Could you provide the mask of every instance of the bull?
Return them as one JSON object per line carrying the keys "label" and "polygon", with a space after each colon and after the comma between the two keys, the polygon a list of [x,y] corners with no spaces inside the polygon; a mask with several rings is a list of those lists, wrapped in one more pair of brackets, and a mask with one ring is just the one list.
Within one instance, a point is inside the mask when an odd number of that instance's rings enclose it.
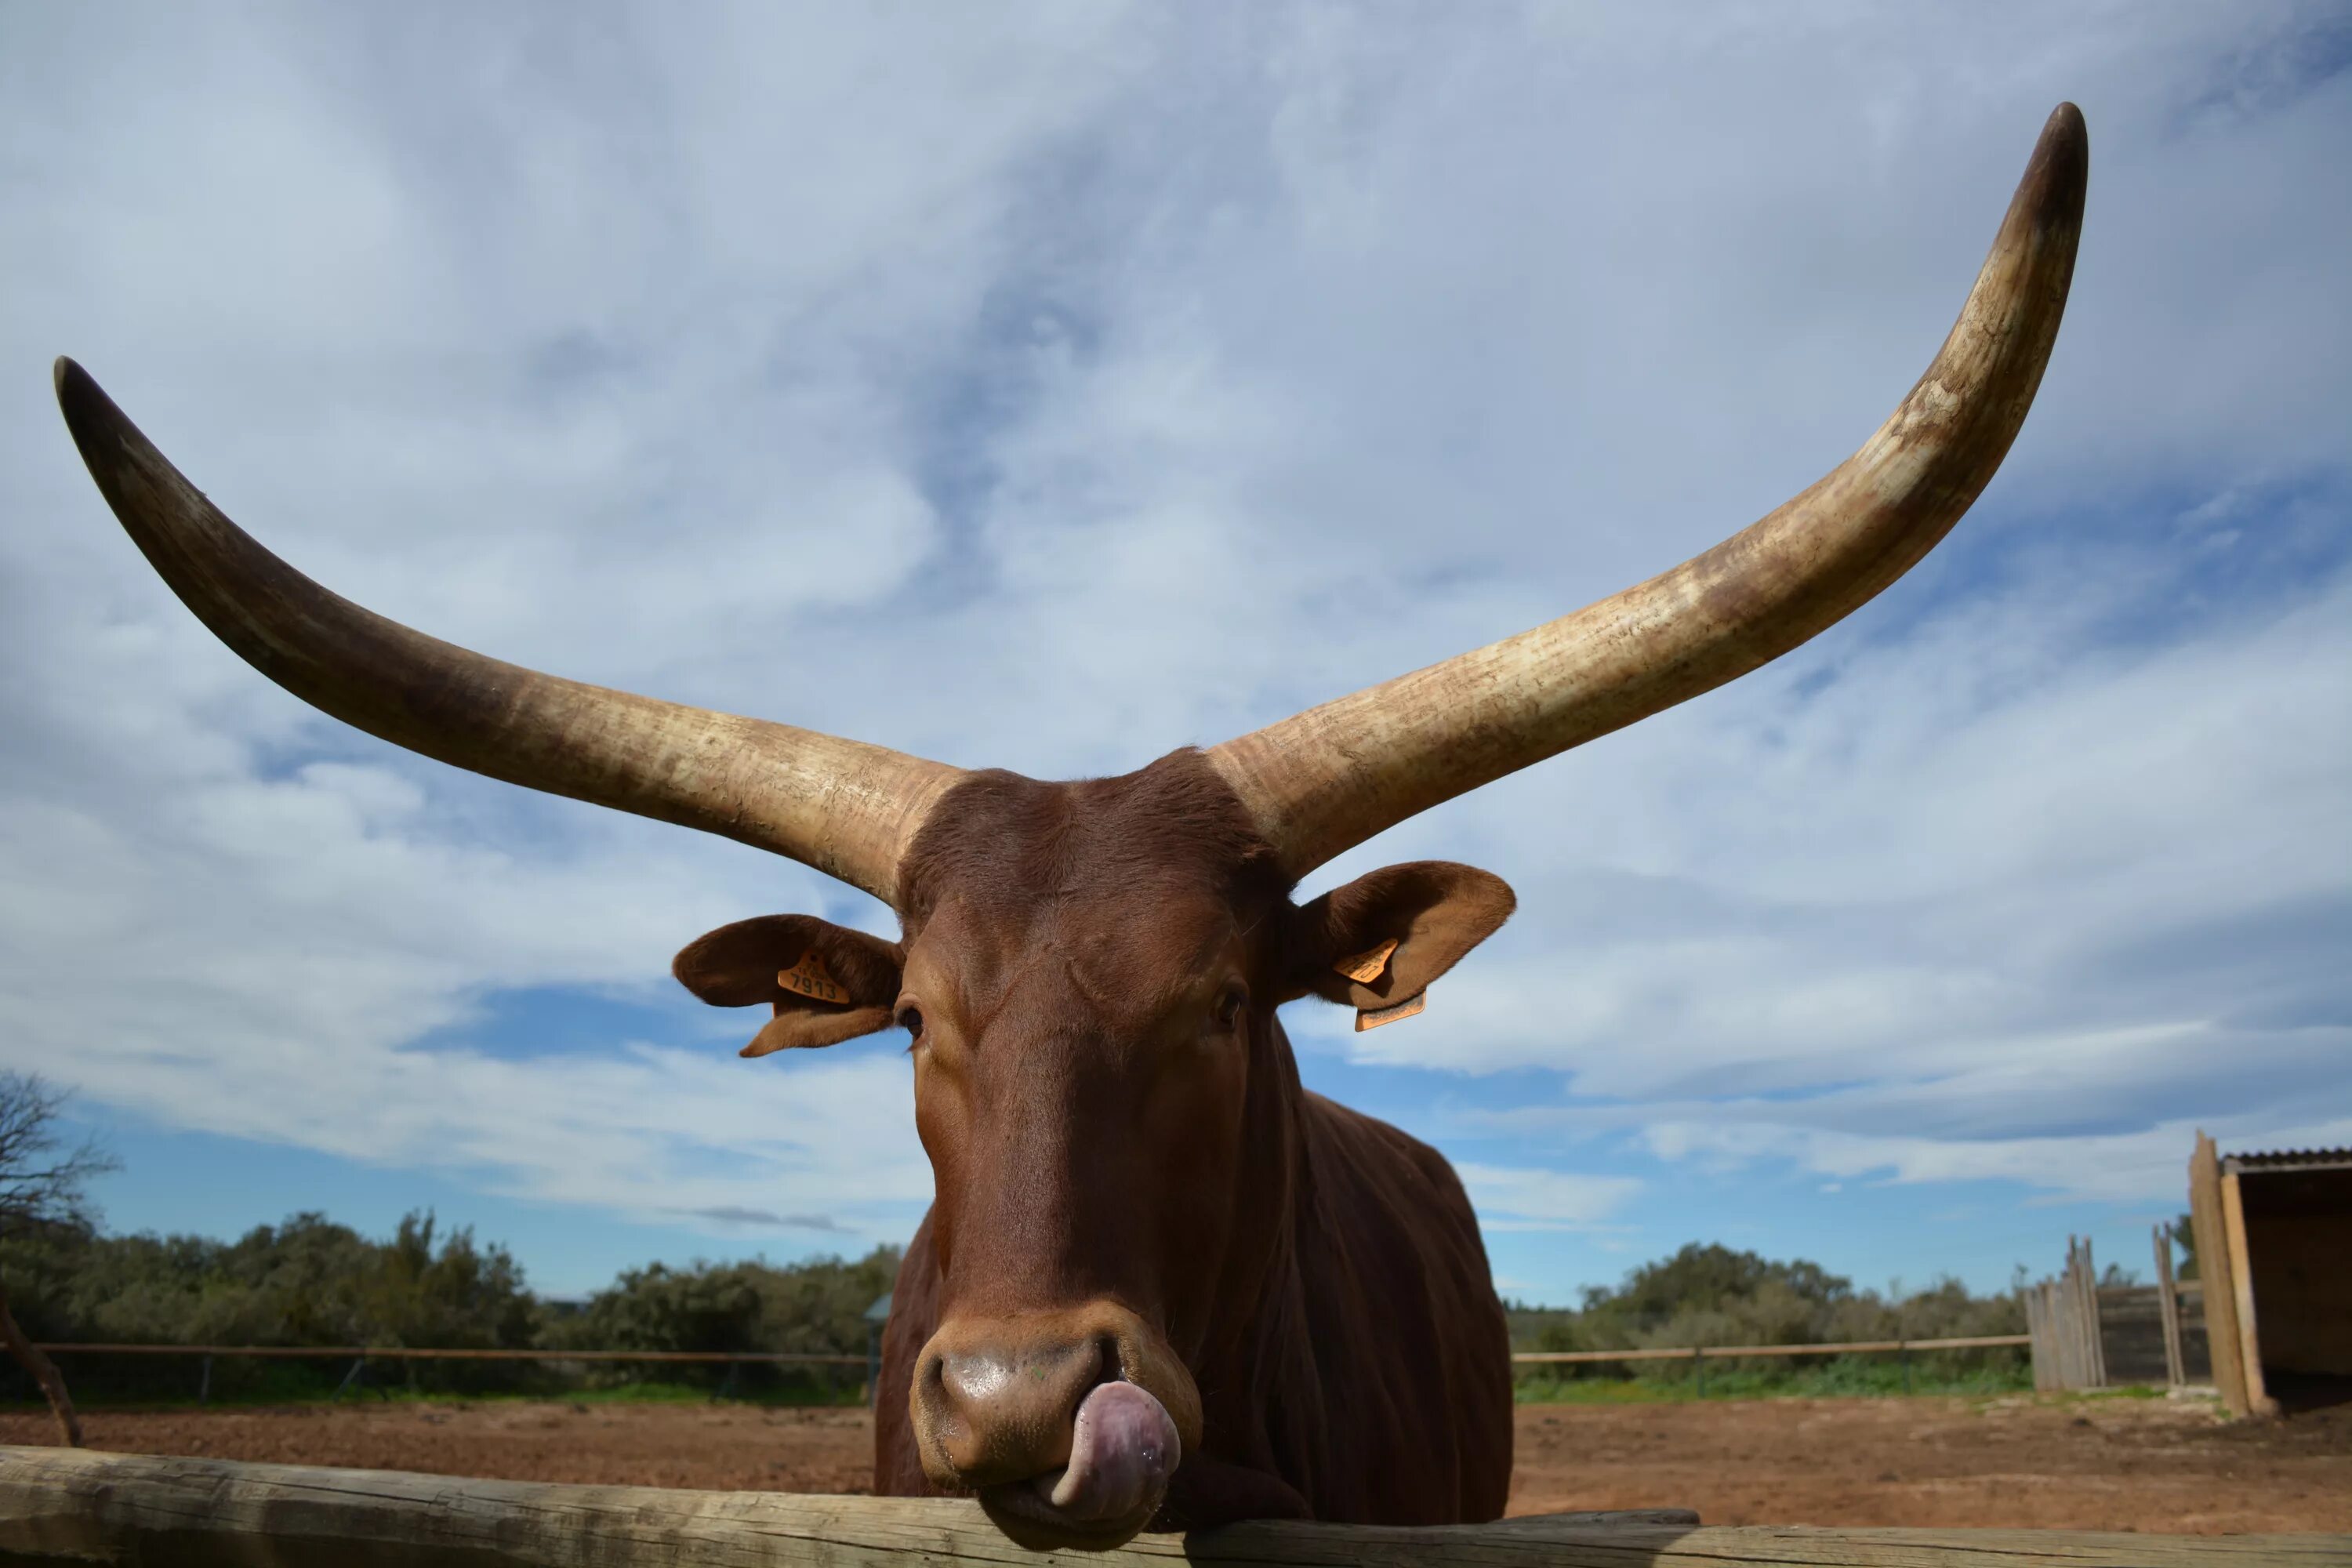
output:
{"label": "bull", "polygon": [[935,1199],[905,1256],[887,1330],[875,1447],[877,1491],[972,1493],[1008,1535],[1027,1546],[1112,1547],[1138,1532],[1262,1516],[1422,1524],[1492,1520],[1505,1508],[1513,1451],[1507,1337],[1472,1208],[1444,1158],[1401,1131],[1304,1090],[1277,1009],[1310,995],[1358,1010],[1360,1027],[1399,1018],[1513,910],[1511,889],[1489,872],[1442,861],[1389,866],[1301,904],[1292,889],[1331,858],[1424,809],[1717,687],[1797,647],[1884,590],[1944,537],[1995,472],[2037,392],[2071,282],[2087,172],[2082,117],[2063,104],[2052,115],[1957,323],[1925,374],[1874,435],[1830,474],[1746,530],[1679,566],[1565,617],[1204,749],[1181,748],[1125,776],[1060,783],[950,766],[853,740],[580,684],[474,654],[374,615],[302,576],[240,531],[153,447],[79,366],[59,360],[56,387],[69,430],[101,493],[157,573],[215,634],[263,674],[327,713],[403,747],[495,778],[718,834],[802,862],[889,903],[902,927],[891,942],[800,914],[764,915],[707,933],[677,955],[676,977],[708,1004],[772,1008],[743,1056],[818,1047],[895,1027],[910,1037],[916,1124],[935,1176]]}

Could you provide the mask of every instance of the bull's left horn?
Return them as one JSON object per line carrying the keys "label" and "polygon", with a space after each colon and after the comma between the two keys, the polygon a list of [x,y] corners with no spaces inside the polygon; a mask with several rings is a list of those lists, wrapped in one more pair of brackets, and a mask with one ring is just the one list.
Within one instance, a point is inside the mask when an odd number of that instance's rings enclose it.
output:
{"label": "bull's left horn", "polygon": [[1473,788],[1711,689],[1805,642],[1891,584],[1947,533],[1993,475],[2027,414],[2055,338],[2074,269],[2087,176],[2087,135],[2079,110],[2068,102],[2053,112],[1958,322],[1927,372],[1874,436],[1836,470],[1741,533],[1661,575],[1546,626],[1313,709],[1212,749],[1208,754],[1297,877],[1400,821]]}
{"label": "bull's left horn", "polygon": [[164,581],[224,643],[272,680],[320,710],[399,746],[501,780],[721,835],[788,856],[892,902],[901,854],[938,796],[961,775],[948,766],[831,735],[649,699],[541,674],[432,638],[339,597],[289,566],[242,531],[167,461],[79,365],[60,357],[55,367],[58,399],[85,463],[121,522]]}

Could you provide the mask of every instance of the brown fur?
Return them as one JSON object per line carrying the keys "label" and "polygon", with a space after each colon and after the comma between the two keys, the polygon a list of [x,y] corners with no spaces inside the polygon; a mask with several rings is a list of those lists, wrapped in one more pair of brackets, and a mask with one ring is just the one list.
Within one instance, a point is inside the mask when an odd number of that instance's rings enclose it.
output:
{"label": "brown fur", "polygon": [[[1443,1157],[1395,1130],[1304,1091],[1276,1007],[1309,992],[1367,1006],[1417,994],[1508,916],[1510,891],[1489,874],[1438,862],[1388,868],[1297,909],[1275,857],[1221,778],[1189,750],[1119,779],[1047,784],[1001,773],[974,774],[941,799],[903,864],[898,1005],[921,1009],[916,1059],[918,1121],[937,1177],[937,1199],[906,1254],[885,1339],[877,1430],[877,1490],[908,1496],[935,1489],[919,1423],[931,1424],[930,1455],[982,1451],[938,1392],[940,1345],[1076,1321],[1139,1321],[1147,1344],[1122,1343],[1114,1368],[1178,1408],[1196,1396],[1199,1425],[1156,1522],[1167,1529],[1283,1514],[1358,1522],[1443,1523],[1499,1517],[1510,1480],[1511,1435],[1507,1334],[1472,1209]],[[709,999],[777,1000],[748,992],[813,925],[748,922],[702,939],[678,966]],[[1331,963],[1394,937],[1400,945],[1369,987],[1330,973]],[[1019,1454],[989,1464],[1018,1474]]]}

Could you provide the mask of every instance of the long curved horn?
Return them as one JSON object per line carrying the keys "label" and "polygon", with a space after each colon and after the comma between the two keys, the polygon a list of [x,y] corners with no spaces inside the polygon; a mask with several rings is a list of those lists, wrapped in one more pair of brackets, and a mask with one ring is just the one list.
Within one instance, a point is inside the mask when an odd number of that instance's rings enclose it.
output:
{"label": "long curved horn", "polygon": [[1877,433],[1838,468],[1741,533],[1661,575],[1543,626],[1307,710],[1214,748],[1207,754],[1297,877],[1400,821],[1467,791],[1717,687],[1803,643],[1885,589],[1946,534],[1997,470],[2030,406],[2055,338],[2071,280],[2084,199],[2088,149],[2081,111],[2063,102],[2050,118],[1958,321],[1929,368]]}
{"label": "long curved horn", "polygon": [[321,710],[397,745],[494,778],[721,835],[792,858],[894,902],[900,853],[959,770],[891,751],[798,728],[661,701],[538,673],[423,635],[333,595],[263,548],[215,507],[149,442],[79,365],[61,357],[54,367],[58,397],[75,442],[107,502],[161,576],[216,637],[264,675]]}

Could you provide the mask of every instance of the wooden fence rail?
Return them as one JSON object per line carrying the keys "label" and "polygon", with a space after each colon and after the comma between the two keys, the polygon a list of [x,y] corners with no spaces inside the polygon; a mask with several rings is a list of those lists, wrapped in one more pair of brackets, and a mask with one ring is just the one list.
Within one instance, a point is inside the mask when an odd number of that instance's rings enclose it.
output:
{"label": "wooden fence rail", "polygon": [[[624,1363],[867,1365],[865,1355],[751,1352],[571,1351],[546,1349],[440,1349],[426,1347],[307,1346],[251,1346],[64,1342],[40,1346],[52,1354],[202,1355],[217,1357]],[[1514,1353],[1512,1362],[1522,1364],[1586,1363],[1754,1357],[1886,1353],[2029,1346],[2030,1335],[2017,1334],[1936,1339],[1767,1345],[1729,1345]]]}
{"label": "wooden fence rail", "polygon": [[[198,1403],[210,1402],[214,1358],[291,1359],[351,1359],[352,1365],[336,1396],[358,1385],[367,1362],[487,1362],[696,1363],[727,1365],[730,1371],[717,1399],[730,1394],[741,1365],[855,1366],[864,1370],[868,1397],[878,1389],[878,1345],[865,1355],[755,1352],[681,1352],[404,1347],[187,1345],[98,1342],[58,1342],[39,1346],[53,1356],[95,1354],[198,1357],[203,1362]],[[1519,1366],[1677,1361],[1690,1363],[1697,1378],[1697,1393],[1706,1394],[1708,1359],[1895,1353],[1905,1356],[1904,1386],[1911,1388],[1909,1352],[2021,1347],[2033,1342],[2029,1335],[1993,1335],[1953,1338],[1773,1345],[1664,1347],[1600,1351],[1517,1352],[1510,1359]]]}
{"label": "wooden fence rail", "polygon": [[[733,1391],[743,1364],[859,1368],[863,1373],[869,1398],[878,1384],[878,1343],[865,1355],[756,1352],[684,1352],[409,1347],[198,1345],[64,1342],[37,1347],[52,1355],[106,1354],[154,1357],[175,1356],[198,1358],[202,1368],[197,1394],[199,1404],[210,1404],[215,1358],[351,1360],[352,1365],[334,1396],[365,1385],[362,1381],[369,1362],[484,1362],[700,1363],[727,1366],[727,1376],[714,1400],[722,1399]],[[830,1385],[830,1370],[820,1379]]]}
{"label": "wooden fence rail", "polygon": [[295,1358],[387,1360],[521,1361],[603,1363],[816,1364],[866,1366],[866,1355],[761,1352],[684,1352],[337,1346],[249,1346],[72,1342],[45,1344],[39,1347],[49,1353],[98,1353],[147,1355],[189,1355],[282,1359]]}
{"label": "wooden fence rail", "polygon": [[2004,1530],[1706,1528],[1685,1510],[1539,1516],[1476,1526],[1416,1528],[1258,1521],[1192,1536],[1146,1535],[1112,1553],[1033,1553],[1011,1544],[969,1501],[719,1492],[473,1480],[409,1474],[0,1447],[0,1561],[11,1563],[203,1563],[214,1568],[857,1568],[965,1563],[1102,1568],[1173,1568],[1173,1564],[1516,1568],[2159,1568],[2199,1564],[2323,1568],[2352,1566],[2352,1536],[2200,1537]]}
{"label": "wooden fence rail", "polygon": [[1732,1345],[1596,1351],[1517,1352],[1511,1357],[1515,1363],[1586,1363],[1615,1362],[1709,1359],[1727,1360],[1749,1357],[1858,1354],[2026,1347],[2032,1343],[2031,1335],[2018,1334],[1933,1339],[1764,1345]]}

